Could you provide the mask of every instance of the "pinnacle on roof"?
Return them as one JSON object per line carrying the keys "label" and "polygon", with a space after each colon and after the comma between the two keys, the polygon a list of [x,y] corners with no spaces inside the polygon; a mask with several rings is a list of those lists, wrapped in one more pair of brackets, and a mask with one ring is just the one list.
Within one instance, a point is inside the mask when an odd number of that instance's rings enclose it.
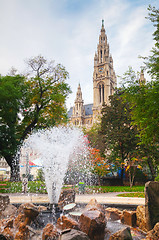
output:
{"label": "pinnacle on roof", "polygon": [[104,20],[102,18],[102,26],[101,31],[104,31],[105,32],[104,24]]}
{"label": "pinnacle on roof", "polygon": [[102,18],[102,27],[104,27],[104,20]]}

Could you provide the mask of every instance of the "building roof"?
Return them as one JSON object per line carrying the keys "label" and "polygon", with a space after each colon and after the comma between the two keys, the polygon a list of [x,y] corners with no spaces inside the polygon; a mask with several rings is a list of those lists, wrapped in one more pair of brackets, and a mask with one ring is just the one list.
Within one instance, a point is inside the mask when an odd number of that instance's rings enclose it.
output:
{"label": "building roof", "polygon": [[67,113],[69,119],[72,115],[73,109],[73,108],[72,106]]}
{"label": "building roof", "polygon": [[93,115],[93,111],[92,110],[93,104],[86,104],[85,106],[84,104],[85,111],[85,115]]}
{"label": "building roof", "polygon": [[[93,104],[88,104],[84,105],[85,110],[85,114],[86,116],[91,115],[93,115],[93,111],[92,110]],[[73,107],[71,107],[68,112],[68,118],[71,118],[73,110]]]}

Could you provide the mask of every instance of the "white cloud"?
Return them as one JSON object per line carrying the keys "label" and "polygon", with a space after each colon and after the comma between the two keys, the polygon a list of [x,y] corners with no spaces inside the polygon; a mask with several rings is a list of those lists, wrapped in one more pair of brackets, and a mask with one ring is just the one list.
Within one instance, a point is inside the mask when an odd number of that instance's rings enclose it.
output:
{"label": "white cloud", "polygon": [[[149,21],[144,18],[147,14],[144,0],[140,5],[138,1],[124,0],[78,0],[74,1],[68,0],[62,0],[58,1],[52,0],[29,0],[25,1],[17,0],[0,0],[0,31],[1,35],[0,42],[0,73],[5,75],[12,66],[22,70],[24,67],[24,59],[40,54],[50,59],[55,59],[56,63],[62,63],[70,74],[70,78],[68,82],[71,87],[73,92],[70,96],[67,102],[67,106],[73,105],[75,98],[78,84],[80,81],[83,94],[84,103],[89,103],[93,102],[93,84],[92,80],[93,72],[93,62],[94,54],[96,50],[101,26],[101,20],[105,19],[105,26],[111,53],[113,57],[115,70],[117,75],[121,75],[126,71],[129,64],[138,70],[143,61],[138,59],[138,55],[147,56],[153,44],[152,37],[153,28]],[[156,1],[152,0],[152,6]]]}

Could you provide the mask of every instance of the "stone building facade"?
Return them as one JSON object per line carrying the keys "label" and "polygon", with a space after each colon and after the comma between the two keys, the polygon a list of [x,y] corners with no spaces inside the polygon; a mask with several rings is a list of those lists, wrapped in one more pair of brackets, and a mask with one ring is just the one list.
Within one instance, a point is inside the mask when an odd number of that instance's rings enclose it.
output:
{"label": "stone building facade", "polygon": [[84,126],[88,127],[92,126],[92,124],[100,119],[102,106],[105,102],[105,104],[109,104],[109,96],[114,94],[115,90],[117,86],[117,80],[113,66],[113,60],[111,55],[109,51],[109,45],[107,41],[107,37],[105,31],[104,25],[104,21],[102,19],[102,24],[101,31],[99,37],[99,42],[97,47],[97,51],[95,53],[94,61],[93,84],[93,103],[91,104],[84,105],[84,102],[82,98],[82,93],[80,83],[77,90],[76,97],[74,104],[74,106],[70,109],[68,113],[69,121],[74,125]]}

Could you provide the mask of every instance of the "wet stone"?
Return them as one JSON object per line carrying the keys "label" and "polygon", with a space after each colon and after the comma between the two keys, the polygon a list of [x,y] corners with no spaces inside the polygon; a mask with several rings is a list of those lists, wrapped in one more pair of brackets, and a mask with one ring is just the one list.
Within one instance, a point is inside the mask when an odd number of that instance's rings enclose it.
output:
{"label": "wet stone", "polygon": [[133,240],[131,233],[131,231],[129,227],[127,227],[125,228],[120,230],[114,234],[110,236],[109,240]]}
{"label": "wet stone", "polygon": [[42,236],[42,240],[56,240],[58,238],[59,234],[58,230],[57,229],[53,224],[50,223],[49,222],[43,230]]}
{"label": "wet stone", "polygon": [[90,240],[90,239],[87,235],[87,234],[81,231],[73,229],[69,229],[67,230],[62,232],[62,235],[60,236],[58,240]]}
{"label": "wet stone", "polygon": [[136,210],[136,216],[137,220],[136,218],[136,224],[139,228],[140,229],[144,231],[145,232],[147,232],[148,231],[146,225],[145,210],[145,206],[138,206]]}
{"label": "wet stone", "polygon": [[146,240],[158,240],[159,238],[159,223],[157,223],[151,231],[149,231],[147,235]]}
{"label": "wet stone", "polygon": [[2,211],[1,211],[0,215],[0,219],[3,219],[8,218],[12,216],[16,216],[17,214],[17,209],[14,205],[8,204],[10,205],[7,205],[5,209]]}
{"label": "wet stone", "polygon": [[0,211],[3,211],[6,207],[9,203],[10,205],[10,200],[8,195],[0,195]]}
{"label": "wet stone", "polygon": [[150,230],[154,227],[157,222],[159,222],[159,182],[156,182],[150,181],[145,184],[145,207],[146,225],[148,230]]}
{"label": "wet stone", "polygon": [[61,216],[63,217],[58,218],[57,223],[57,228],[61,229],[62,230],[70,228],[70,229],[74,229],[79,230],[79,224],[74,220],[65,216]]}
{"label": "wet stone", "polygon": [[118,210],[120,209],[114,208],[108,207],[110,208],[106,208],[105,211],[106,216],[107,220],[109,219],[113,221],[119,220],[120,219],[122,215],[122,211]]}
{"label": "wet stone", "polygon": [[122,223],[128,225],[132,226],[133,227],[137,226],[136,225],[136,211],[130,211],[124,210],[123,213],[121,220]]}
{"label": "wet stone", "polygon": [[80,228],[83,232],[84,232],[89,236],[91,240],[103,240],[104,238],[106,223],[105,219],[105,215],[101,212],[98,210],[86,210],[81,216],[79,220]]}
{"label": "wet stone", "polygon": [[87,205],[86,204],[85,210],[98,210],[102,212],[104,213],[102,214],[105,214],[105,210],[103,206],[97,202],[98,201],[94,198],[92,198]]}
{"label": "wet stone", "polygon": [[73,189],[63,189],[61,192],[58,203],[58,207],[61,209],[63,209],[64,206],[70,203],[74,203],[75,201],[75,190]]}
{"label": "wet stone", "polygon": [[25,223],[21,223],[19,226],[19,230],[16,234],[14,239],[17,240],[29,240],[30,238],[29,230],[27,226],[26,227]]}

